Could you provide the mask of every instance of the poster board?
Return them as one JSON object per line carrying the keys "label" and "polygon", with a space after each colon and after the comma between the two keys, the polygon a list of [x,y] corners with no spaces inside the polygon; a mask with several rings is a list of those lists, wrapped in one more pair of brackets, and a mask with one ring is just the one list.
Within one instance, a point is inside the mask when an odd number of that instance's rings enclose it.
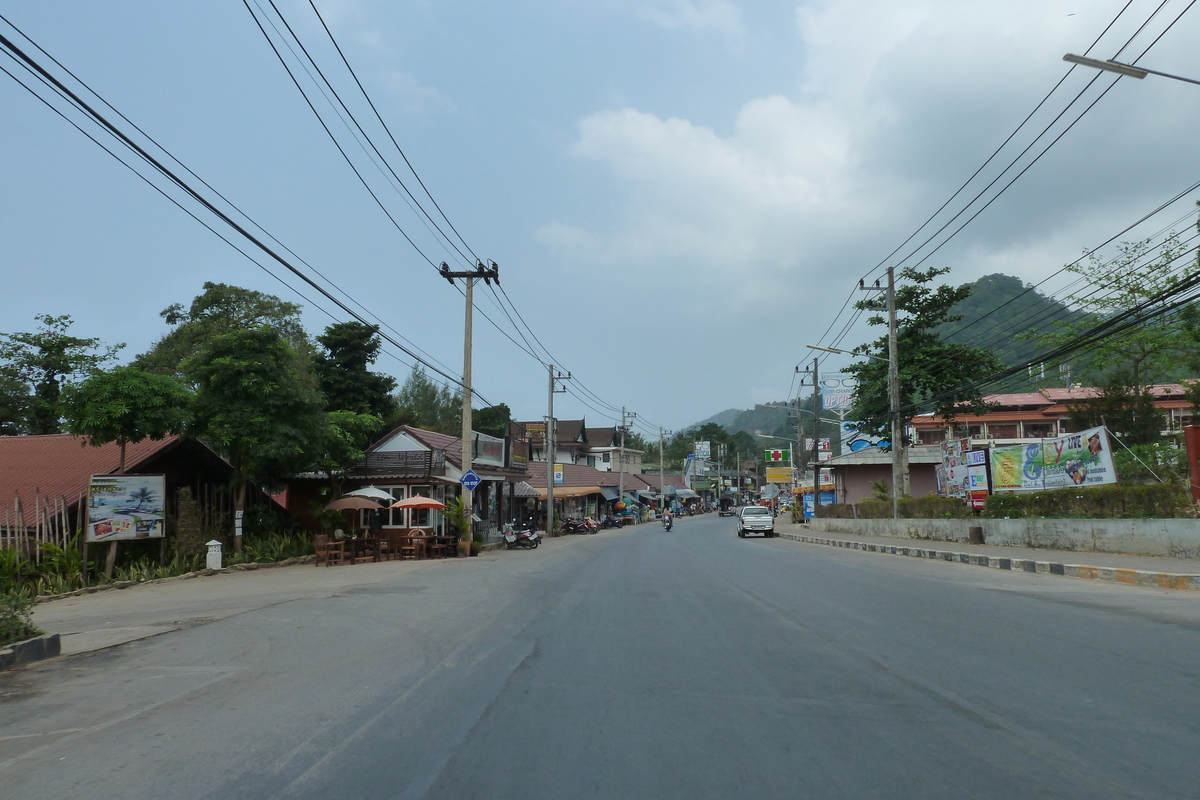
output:
{"label": "poster board", "polygon": [[94,542],[165,537],[165,475],[135,475],[123,474],[119,475],[92,475],[89,482],[87,514],[86,541]]}
{"label": "poster board", "polygon": [[1030,491],[1111,484],[1117,481],[1106,428],[1097,427],[1032,444],[990,449],[990,458],[993,492]]}

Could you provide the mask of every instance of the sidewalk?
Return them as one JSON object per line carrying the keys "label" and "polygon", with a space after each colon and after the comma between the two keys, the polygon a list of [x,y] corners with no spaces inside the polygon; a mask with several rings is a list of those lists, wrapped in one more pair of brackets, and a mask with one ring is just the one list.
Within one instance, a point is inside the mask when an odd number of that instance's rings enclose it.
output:
{"label": "sidewalk", "polygon": [[1095,552],[1061,551],[954,542],[871,536],[848,533],[819,531],[810,534],[806,526],[781,518],[776,520],[776,530],[779,537],[801,542],[856,549],[871,552],[941,560],[984,567],[1031,572],[1174,589],[1200,589],[1200,561],[1195,560]]}

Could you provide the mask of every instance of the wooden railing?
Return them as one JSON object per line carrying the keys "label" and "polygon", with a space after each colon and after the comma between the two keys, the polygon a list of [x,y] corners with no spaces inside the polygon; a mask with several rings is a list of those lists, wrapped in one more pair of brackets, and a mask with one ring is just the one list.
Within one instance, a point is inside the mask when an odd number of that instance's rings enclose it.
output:
{"label": "wooden railing", "polygon": [[368,453],[365,459],[353,468],[350,473],[351,477],[360,478],[378,478],[392,476],[436,476],[445,475],[445,452],[441,450],[431,451],[393,451]]}

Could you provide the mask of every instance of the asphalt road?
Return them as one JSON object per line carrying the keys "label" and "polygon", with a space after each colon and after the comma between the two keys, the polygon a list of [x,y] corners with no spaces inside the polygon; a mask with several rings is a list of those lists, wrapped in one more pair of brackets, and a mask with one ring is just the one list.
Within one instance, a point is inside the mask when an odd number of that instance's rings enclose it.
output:
{"label": "asphalt road", "polygon": [[[549,541],[535,552],[501,552],[467,560],[248,573],[228,584],[215,616],[171,606],[169,583],[122,593],[152,606],[157,593],[180,629],[99,652],[57,659],[0,677],[0,797],[35,798],[582,798],[1200,798],[1200,595],[984,569],[788,542],[734,537],[732,520],[707,516],[681,520],[670,534],[655,525]],[[289,589],[237,601],[235,588],[287,575]],[[371,576],[354,586],[321,588],[336,575]],[[142,609],[137,624],[155,623]]]}

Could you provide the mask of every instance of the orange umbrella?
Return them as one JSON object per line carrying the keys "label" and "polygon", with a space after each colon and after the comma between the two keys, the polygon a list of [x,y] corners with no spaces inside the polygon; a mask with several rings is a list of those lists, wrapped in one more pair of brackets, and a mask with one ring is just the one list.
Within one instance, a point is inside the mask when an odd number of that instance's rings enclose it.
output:
{"label": "orange umbrella", "polygon": [[414,496],[395,502],[389,507],[395,509],[443,509],[446,507],[444,503],[428,497]]}

